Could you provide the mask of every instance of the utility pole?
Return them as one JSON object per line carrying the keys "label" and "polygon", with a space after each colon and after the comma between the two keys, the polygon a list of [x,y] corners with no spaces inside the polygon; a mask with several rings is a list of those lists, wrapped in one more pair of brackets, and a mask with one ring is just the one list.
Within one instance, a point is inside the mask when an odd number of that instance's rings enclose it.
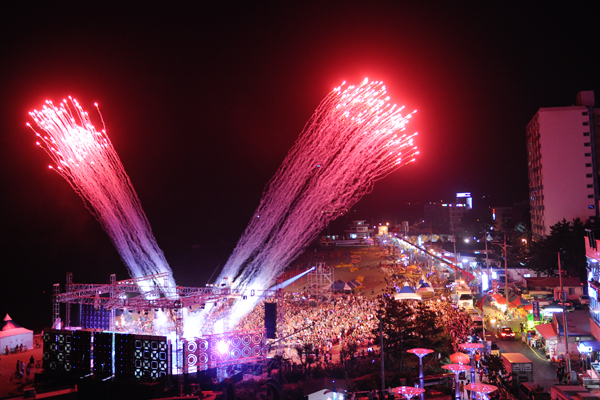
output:
{"label": "utility pole", "polygon": [[[453,225],[452,226],[453,239],[454,249],[454,264],[455,268],[458,268],[458,259],[456,249],[456,238],[455,231]],[[455,281],[457,281],[458,276],[458,272],[456,269],[455,272]]]}
{"label": "utility pole", "polygon": [[385,394],[385,379],[384,358],[384,348],[383,335],[382,320],[382,316],[380,316],[379,324],[380,338],[380,346],[381,368],[381,392]]}
{"label": "utility pole", "polygon": [[508,284],[507,263],[507,255],[506,232],[504,235],[504,246],[505,276],[505,291],[506,305],[507,309],[506,313],[508,313],[509,304],[508,299]]}
{"label": "utility pole", "polygon": [[485,252],[486,254],[486,265],[488,272],[488,284],[490,283],[491,279],[491,272],[488,257],[487,237],[487,232],[488,231],[484,230]]}
{"label": "utility pole", "polygon": [[562,271],[561,267],[560,252],[558,254],[559,280],[560,282],[560,295],[559,297],[562,302],[563,316],[564,335],[565,343],[565,352],[566,372],[570,382],[570,373],[571,369],[569,352],[568,347],[568,340],[567,319],[565,307],[566,298],[563,286]]}

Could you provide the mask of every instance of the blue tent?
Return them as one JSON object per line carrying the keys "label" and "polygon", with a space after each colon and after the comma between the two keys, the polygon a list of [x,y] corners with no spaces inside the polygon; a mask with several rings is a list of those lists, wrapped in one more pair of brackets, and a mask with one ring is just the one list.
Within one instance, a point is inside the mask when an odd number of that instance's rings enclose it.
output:
{"label": "blue tent", "polygon": [[352,290],[352,287],[346,283],[341,280],[338,280],[333,283],[332,282],[331,288],[332,290],[343,291],[348,291]]}
{"label": "blue tent", "polygon": [[415,290],[407,283],[404,284],[404,285],[398,293],[394,294],[394,299],[399,300],[412,299],[417,300],[421,300],[421,296],[415,292]]}

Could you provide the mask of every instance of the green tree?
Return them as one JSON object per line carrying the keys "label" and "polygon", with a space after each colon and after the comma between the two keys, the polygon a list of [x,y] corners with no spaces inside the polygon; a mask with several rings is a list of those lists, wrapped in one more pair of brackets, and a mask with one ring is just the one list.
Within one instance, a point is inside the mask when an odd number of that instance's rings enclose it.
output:
{"label": "green tree", "polygon": [[530,250],[530,257],[527,263],[528,268],[538,272],[552,276],[555,270],[558,270],[558,254],[561,254],[561,266],[564,272],[569,276],[578,277],[584,282],[586,281],[586,267],[587,263],[585,255],[585,247],[586,229],[596,230],[599,226],[598,221],[594,218],[583,223],[578,218],[570,222],[563,220],[552,226],[550,235],[537,242],[531,243]]}
{"label": "green tree", "polygon": [[[419,342],[418,339],[415,313],[407,301],[397,301],[389,293],[380,297],[380,301],[378,313],[378,318],[381,322],[384,342],[384,351],[389,358],[396,362],[400,371],[403,365],[403,360],[406,350],[417,346]],[[375,329],[373,333],[378,339],[380,335],[379,329]]]}
{"label": "green tree", "polygon": [[509,374],[504,365],[500,356],[494,355],[490,355],[482,360],[482,364],[485,369],[488,373],[486,375],[490,384],[509,389],[511,388],[514,373]]}

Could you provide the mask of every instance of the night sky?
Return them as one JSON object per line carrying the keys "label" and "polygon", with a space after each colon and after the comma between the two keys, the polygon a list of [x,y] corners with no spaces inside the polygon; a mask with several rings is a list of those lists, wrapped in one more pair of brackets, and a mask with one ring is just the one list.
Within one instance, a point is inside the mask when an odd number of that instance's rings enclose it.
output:
{"label": "night sky", "polygon": [[105,232],[64,178],[49,170],[50,158],[35,145],[35,136],[25,125],[29,111],[40,107],[47,98],[57,102],[71,94],[89,111],[97,128],[102,127],[92,103],[99,102],[110,138],[123,163],[179,285],[202,286],[219,266],[223,265],[259,203],[261,194],[321,100],[344,80],[358,84],[364,77],[385,82],[393,102],[418,110],[407,131],[419,131],[417,142],[421,152],[418,160],[376,183],[375,190],[352,208],[351,217],[375,221],[416,219],[423,210],[415,202],[453,200],[454,192],[471,191],[476,203],[483,195],[496,206],[508,206],[527,199],[525,127],[539,108],[572,105],[579,90],[595,90],[600,97],[600,70],[598,66],[598,27],[600,3],[554,7],[542,2],[516,7],[479,3],[399,2],[305,2],[301,5],[209,7],[198,1],[195,6],[142,7],[61,5],[0,6],[0,89],[1,244],[0,315],[9,312],[16,322],[36,330],[51,324],[51,284],[64,281],[67,270],[74,273],[74,282],[103,283],[115,272],[118,280],[128,278],[127,271]]}

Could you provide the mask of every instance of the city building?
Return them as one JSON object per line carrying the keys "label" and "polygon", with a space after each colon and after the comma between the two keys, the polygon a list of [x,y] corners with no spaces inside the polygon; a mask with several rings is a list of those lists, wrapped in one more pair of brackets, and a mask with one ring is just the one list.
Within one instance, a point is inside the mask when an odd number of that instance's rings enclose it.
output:
{"label": "city building", "polygon": [[462,228],[464,215],[472,209],[473,205],[471,193],[457,193],[455,203],[433,202],[424,205],[424,215],[423,226],[430,226],[432,230],[438,233],[449,232],[453,229],[458,231]]}
{"label": "city building", "polygon": [[498,232],[505,232],[512,231],[519,223],[525,224],[525,219],[526,215],[529,211],[527,205],[523,202],[519,202],[510,207],[492,207],[492,219],[494,222],[494,230]]}
{"label": "city building", "polygon": [[[529,277],[525,279],[527,290],[532,291],[548,291],[554,293],[559,293],[561,284],[560,277]],[[567,300],[570,301],[579,301],[580,296],[583,295],[583,284],[578,277],[570,277],[564,276],[562,279],[563,290],[565,291]],[[559,297],[555,295],[555,297]]]}
{"label": "city building", "polygon": [[362,239],[371,238],[373,234],[374,230],[369,228],[369,226],[365,220],[354,220],[348,229],[344,230],[344,232],[346,239]]}
{"label": "city building", "polygon": [[596,239],[597,232],[588,231],[588,236],[585,240],[586,255],[587,263],[587,286],[589,298],[590,329],[593,336],[600,342],[600,304],[598,294],[600,291],[600,253],[599,249],[600,241]]}
{"label": "city building", "polygon": [[533,240],[540,240],[549,234],[551,226],[564,219],[570,221],[579,217],[582,221],[598,216],[599,195],[598,184],[598,152],[600,128],[600,109],[595,108],[594,91],[584,91],[577,94],[576,105],[567,107],[540,108],[527,127],[527,144],[530,210]]}

